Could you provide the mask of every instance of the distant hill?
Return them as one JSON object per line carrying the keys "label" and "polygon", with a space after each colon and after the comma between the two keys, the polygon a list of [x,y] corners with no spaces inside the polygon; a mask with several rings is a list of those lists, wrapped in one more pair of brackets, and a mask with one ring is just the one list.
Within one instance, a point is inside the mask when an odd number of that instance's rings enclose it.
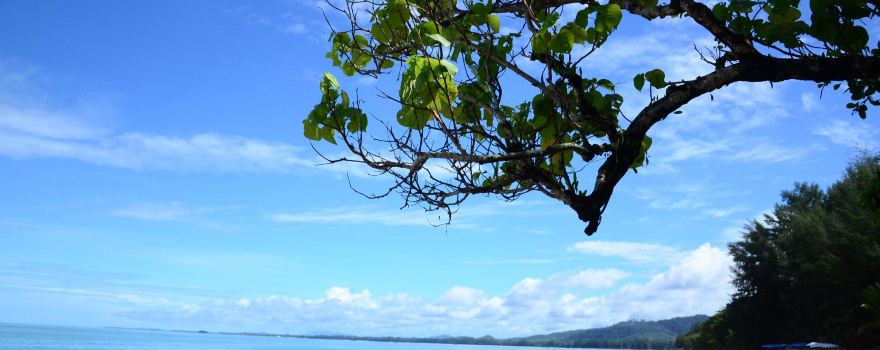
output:
{"label": "distant hill", "polygon": [[372,341],[391,342],[462,344],[469,344],[515,346],[601,348],[650,349],[673,349],[676,337],[690,330],[694,325],[707,319],[707,315],[695,315],[687,317],[680,317],[657,321],[631,321],[621,322],[608,327],[591,329],[569,331],[518,338],[500,339],[487,335],[479,338],[459,336],[455,337],[446,335],[426,338],[339,336],[322,335],[318,336],[299,336],[306,338],[338,339]]}
{"label": "distant hill", "polygon": [[568,331],[520,338],[506,339],[505,342],[521,343],[532,345],[572,347],[602,347],[625,348],[672,348],[676,337],[690,330],[694,325],[707,319],[707,315],[696,315],[687,317],[680,317],[657,321],[631,321],[621,322],[608,327],[591,329]]}

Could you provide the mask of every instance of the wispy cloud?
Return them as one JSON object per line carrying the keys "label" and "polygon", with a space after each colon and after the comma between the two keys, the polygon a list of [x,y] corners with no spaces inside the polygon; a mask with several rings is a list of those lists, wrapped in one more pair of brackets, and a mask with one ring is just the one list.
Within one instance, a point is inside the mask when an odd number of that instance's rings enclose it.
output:
{"label": "wispy cloud", "polygon": [[722,208],[715,208],[704,210],[702,214],[714,217],[726,217],[745,210],[743,207],[735,206],[734,207]]}
{"label": "wispy cloud", "polygon": [[[734,133],[726,135],[716,135],[702,136],[677,129],[673,126],[662,126],[652,134],[658,139],[658,147],[650,153],[651,161],[657,163],[661,166],[669,166],[674,168],[673,164],[697,160],[722,160],[740,163],[744,162],[775,163],[800,160],[805,158],[818,149],[812,146],[784,144],[780,142],[752,136],[744,136]],[[738,127],[744,127],[742,123]],[[721,126],[729,128],[733,126]]]}
{"label": "wispy cloud", "polygon": [[844,146],[854,148],[866,148],[873,149],[878,147],[877,137],[880,132],[863,121],[859,120],[851,121],[835,120],[815,130],[813,134],[824,136],[830,139],[833,143]]}
{"label": "wispy cloud", "polygon": [[318,2],[294,2],[297,6],[287,11],[273,13],[262,11],[250,6],[242,6],[225,9],[222,13],[238,20],[245,25],[268,28],[285,35],[301,36],[306,35],[307,38],[316,42],[323,39],[330,31],[325,21],[318,11],[320,10],[322,5]]}
{"label": "wispy cloud", "polygon": [[214,292],[202,289],[149,285],[139,283],[145,275],[81,268],[63,264],[33,263],[21,262],[9,265],[0,264],[0,290],[7,289],[44,293],[70,294],[79,296],[92,297],[102,302],[124,302],[151,303],[175,295],[184,295],[188,297],[213,297],[218,295]]}
{"label": "wispy cloud", "polygon": [[819,104],[818,100],[819,96],[814,93],[802,93],[801,96],[802,109],[806,112],[814,112],[818,110]]}
{"label": "wispy cloud", "polygon": [[[304,157],[302,148],[285,143],[269,141],[241,136],[212,133],[201,133],[189,136],[165,135],[140,132],[119,132],[95,122],[105,117],[99,107],[72,108],[54,106],[34,97],[40,93],[28,80],[28,75],[12,81],[0,83],[0,155],[17,159],[46,158],[71,159],[98,165],[139,170],[201,171],[222,172],[289,172],[313,167],[318,162],[312,157]],[[5,67],[0,64],[0,75],[5,74]]]}
{"label": "wispy cloud", "polygon": [[732,203],[737,198],[748,193],[744,191],[734,191],[729,189],[719,188],[714,182],[702,180],[704,181],[682,181],[664,186],[643,187],[637,188],[633,191],[634,197],[642,201],[646,201],[648,206],[653,209],[667,211],[689,211],[691,217],[702,218],[710,217],[714,218],[725,217],[748,209],[740,204],[724,204],[725,202]]}
{"label": "wispy cloud", "polygon": [[14,158],[56,158],[77,160],[97,165],[139,170],[204,171],[223,172],[288,172],[298,169],[314,167],[315,161],[299,157],[300,148],[282,143],[270,142],[238,136],[214,134],[199,134],[189,137],[179,137],[138,133],[123,133],[100,138],[77,140],[52,138],[19,130],[8,130],[0,130],[0,154]]}
{"label": "wispy cloud", "polygon": [[237,230],[236,226],[219,222],[219,221],[206,218],[204,215],[219,211],[234,209],[238,207],[199,207],[189,206],[179,202],[141,202],[137,203],[132,203],[125,207],[111,210],[109,214],[119,217],[141,220],[154,221],[167,221],[188,222],[202,227],[220,230]]}
{"label": "wispy cloud", "polygon": [[[799,82],[775,83],[736,83],[695,99],[682,108],[683,114],[668,118],[653,128],[649,134],[655,139],[654,146],[648,153],[650,164],[639,172],[649,175],[662,175],[676,173],[691,165],[690,161],[713,161],[770,163],[795,162],[813,158],[816,153],[824,149],[821,144],[804,143],[804,138],[792,139],[778,128],[787,118],[812,118],[801,114],[822,112],[819,94],[802,90]],[[595,70],[613,76],[612,80],[628,82],[630,77],[645,67],[657,67],[665,70],[669,80],[688,79],[713,69],[699,60],[694,48],[712,47],[711,40],[703,40],[701,28],[694,28],[691,22],[664,21],[650,24],[658,29],[634,36],[627,36],[610,41],[598,52],[584,62],[598,63]],[[851,118],[844,121],[824,122],[812,134],[826,136],[831,142],[853,148],[877,148],[880,144],[874,141],[880,133],[878,129],[864,122]],[[648,101],[646,92],[638,93],[622,83],[619,87],[627,102],[623,105],[627,115],[635,115]],[[677,40],[662,40],[672,32],[687,31],[698,39]],[[764,129],[774,129],[772,138]]]}
{"label": "wispy cloud", "polygon": [[[386,226],[435,226],[447,224],[448,218],[444,211],[427,212],[418,210],[391,208],[381,208],[373,206],[362,206],[360,207],[344,207],[326,208],[297,212],[291,211],[270,215],[269,220],[280,223],[324,223],[347,224],[376,224]],[[474,204],[460,207],[453,215],[450,225],[454,228],[477,229],[492,230],[489,226],[484,224],[486,217],[506,215],[515,210],[522,216],[540,216],[553,208],[547,201],[530,201],[524,200],[515,202],[490,201],[482,204]]]}
{"label": "wispy cloud", "polygon": [[[341,207],[337,208],[323,209],[297,213],[282,213],[271,215],[270,220],[281,223],[335,223],[358,224],[376,224],[388,226],[400,226],[404,225],[427,226],[432,225],[431,221],[423,215],[413,215],[414,213],[401,210],[387,210],[377,209]],[[438,224],[446,223],[445,221],[436,223]]]}
{"label": "wispy cloud", "polygon": [[610,241],[583,241],[575,244],[569,247],[569,251],[575,252],[588,255],[595,255],[607,257],[616,257],[633,262],[646,263],[653,262],[666,263],[677,260],[683,256],[684,252],[677,248],[669,246],[658,244],[634,242]]}
{"label": "wispy cloud", "polygon": [[759,142],[750,146],[744,147],[729,155],[729,160],[740,161],[758,161],[770,163],[775,163],[803,159],[817,150],[812,147],[796,147],[784,146],[767,142]]}
{"label": "wispy cloud", "polygon": [[462,262],[465,264],[478,264],[497,265],[520,264],[528,265],[541,264],[551,264],[557,261],[553,259],[527,258],[521,259],[491,259],[473,260],[469,260]]}
{"label": "wispy cloud", "polygon": [[132,218],[136,219],[165,221],[178,220],[192,217],[210,211],[209,209],[201,208],[189,208],[178,202],[172,202],[168,203],[135,203],[123,208],[114,210],[110,213],[116,216]]}

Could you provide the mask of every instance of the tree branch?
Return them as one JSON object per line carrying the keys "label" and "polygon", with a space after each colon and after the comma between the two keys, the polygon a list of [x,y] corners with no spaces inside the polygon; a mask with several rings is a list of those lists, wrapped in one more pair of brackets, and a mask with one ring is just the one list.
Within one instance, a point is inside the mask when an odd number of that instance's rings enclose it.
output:
{"label": "tree branch", "polygon": [[589,223],[585,231],[589,236],[597,230],[604,209],[610,199],[613,189],[630,168],[640,151],[642,141],[648,131],[653,125],[695,98],[735,82],[776,82],[788,80],[802,80],[820,82],[836,81],[854,79],[880,79],[880,57],[843,57],[839,58],[817,57],[793,59],[785,59],[762,56],[755,59],[735,64],[677,86],[667,88],[666,95],[650,104],[640,112],[626,130],[620,146],[606,160],[599,169],[593,191],[589,195],[570,206],[577,212],[580,219]]}

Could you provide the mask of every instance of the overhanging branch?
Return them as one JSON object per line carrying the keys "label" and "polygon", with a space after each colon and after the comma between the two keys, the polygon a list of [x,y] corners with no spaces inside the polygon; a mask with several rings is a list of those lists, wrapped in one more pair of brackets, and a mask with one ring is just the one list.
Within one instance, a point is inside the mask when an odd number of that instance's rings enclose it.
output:
{"label": "overhanging branch", "polygon": [[593,191],[581,201],[571,206],[582,220],[589,223],[585,231],[589,235],[595,232],[598,228],[602,213],[609,200],[616,185],[631,167],[640,151],[642,141],[649,129],[656,123],[697,97],[735,82],[776,82],[788,80],[800,80],[822,82],[856,79],[880,79],[880,58],[872,57],[842,57],[838,58],[816,57],[793,59],[785,59],[762,56],[719,69],[709,74],[679,85],[667,88],[666,95],[650,104],[640,112],[626,130],[620,146],[606,160],[599,169]]}

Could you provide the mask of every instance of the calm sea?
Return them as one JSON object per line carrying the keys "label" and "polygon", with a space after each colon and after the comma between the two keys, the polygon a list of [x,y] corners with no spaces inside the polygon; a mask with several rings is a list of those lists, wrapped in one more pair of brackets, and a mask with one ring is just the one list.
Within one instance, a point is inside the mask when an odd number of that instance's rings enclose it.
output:
{"label": "calm sea", "polygon": [[538,349],[547,350],[551,348],[501,347],[489,346],[371,342],[355,341],[303,339],[276,337],[208,334],[161,331],[118,329],[21,325],[0,323],[0,350],[161,350],[241,350],[245,349],[258,350],[488,350],[515,350]]}

